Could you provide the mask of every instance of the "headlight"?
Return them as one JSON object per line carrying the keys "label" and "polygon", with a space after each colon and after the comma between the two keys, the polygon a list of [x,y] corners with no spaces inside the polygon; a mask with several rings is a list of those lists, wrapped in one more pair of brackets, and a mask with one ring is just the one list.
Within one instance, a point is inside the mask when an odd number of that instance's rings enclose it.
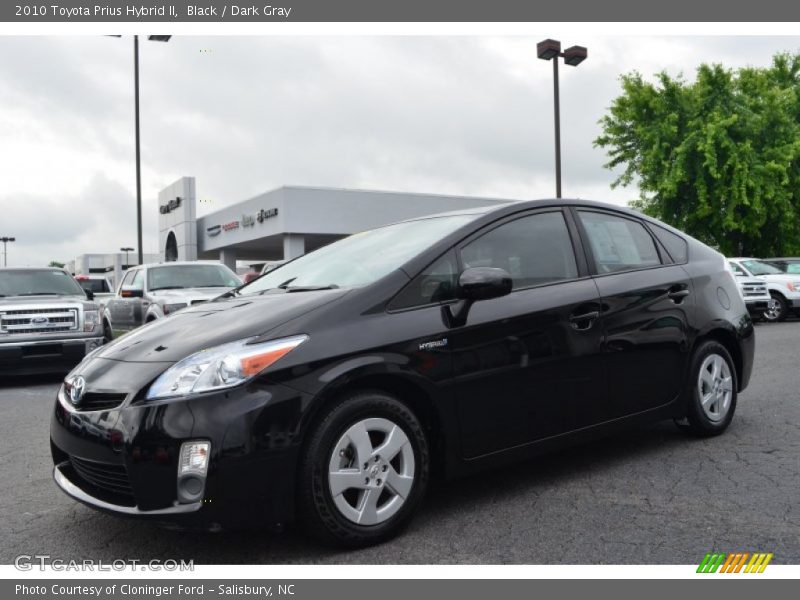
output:
{"label": "headlight", "polygon": [[171,304],[163,304],[163,311],[166,316],[167,315],[175,312],[179,310],[187,307],[187,303],[173,303]]}
{"label": "headlight", "polygon": [[90,332],[94,330],[100,323],[99,318],[99,311],[95,310],[88,310],[84,312],[84,332]]}
{"label": "headlight", "polygon": [[248,344],[248,339],[222,345],[195,353],[173,365],[154,382],[147,393],[147,399],[164,398],[233,387],[254,377],[308,339],[305,334],[256,344]]}

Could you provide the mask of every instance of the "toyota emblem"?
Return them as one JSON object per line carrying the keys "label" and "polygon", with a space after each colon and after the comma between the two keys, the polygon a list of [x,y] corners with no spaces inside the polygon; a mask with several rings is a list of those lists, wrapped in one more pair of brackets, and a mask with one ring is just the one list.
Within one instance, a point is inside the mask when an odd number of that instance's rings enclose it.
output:
{"label": "toyota emblem", "polygon": [[70,399],[73,405],[78,405],[84,393],[86,381],[82,376],[78,376],[73,379],[71,387],[69,393]]}

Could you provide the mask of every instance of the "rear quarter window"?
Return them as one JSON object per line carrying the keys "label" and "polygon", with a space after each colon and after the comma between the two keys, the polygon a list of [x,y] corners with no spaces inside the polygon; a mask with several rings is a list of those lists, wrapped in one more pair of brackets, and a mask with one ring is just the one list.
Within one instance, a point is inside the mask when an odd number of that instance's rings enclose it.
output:
{"label": "rear quarter window", "polygon": [[648,223],[653,233],[669,254],[672,259],[675,263],[684,263],[688,261],[688,244],[685,239],[659,226],[652,223]]}

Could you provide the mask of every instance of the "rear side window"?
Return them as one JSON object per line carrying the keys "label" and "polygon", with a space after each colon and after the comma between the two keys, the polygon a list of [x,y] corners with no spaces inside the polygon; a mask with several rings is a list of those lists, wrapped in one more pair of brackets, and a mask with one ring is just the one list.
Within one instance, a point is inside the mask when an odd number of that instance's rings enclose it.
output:
{"label": "rear side window", "polygon": [[456,295],[458,275],[455,254],[451,251],[427,267],[408,284],[392,302],[390,309],[401,309],[443,302],[455,299]]}
{"label": "rear side window", "polygon": [[514,289],[529,287],[577,277],[577,267],[570,236],[563,215],[560,211],[534,214],[501,225],[463,247],[461,257],[464,267],[494,267],[504,269],[511,275]]}
{"label": "rear side window", "polygon": [[674,262],[679,264],[687,262],[688,258],[688,243],[681,237],[657,225],[650,223],[650,227],[657,238],[667,251]]}
{"label": "rear side window", "polygon": [[642,224],[638,221],[605,213],[579,211],[579,215],[587,235],[597,268],[598,273],[603,274],[637,269],[660,265],[661,262],[653,239]]}

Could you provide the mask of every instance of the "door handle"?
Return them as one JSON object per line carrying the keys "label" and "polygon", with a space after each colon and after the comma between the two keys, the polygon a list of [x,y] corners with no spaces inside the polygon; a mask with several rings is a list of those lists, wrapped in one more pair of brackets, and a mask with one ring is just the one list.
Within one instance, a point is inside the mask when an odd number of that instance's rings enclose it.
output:
{"label": "door handle", "polygon": [[674,303],[679,303],[691,293],[688,288],[675,286],[669,290],[667,295]]}
{"label": "door handle", "polygon": [[584,331],[590,329],[595,321],[600,315],[600,311],[593,311],[589,312],[576,315],[570,315],[569,320],[572,328],[578,331]]}

